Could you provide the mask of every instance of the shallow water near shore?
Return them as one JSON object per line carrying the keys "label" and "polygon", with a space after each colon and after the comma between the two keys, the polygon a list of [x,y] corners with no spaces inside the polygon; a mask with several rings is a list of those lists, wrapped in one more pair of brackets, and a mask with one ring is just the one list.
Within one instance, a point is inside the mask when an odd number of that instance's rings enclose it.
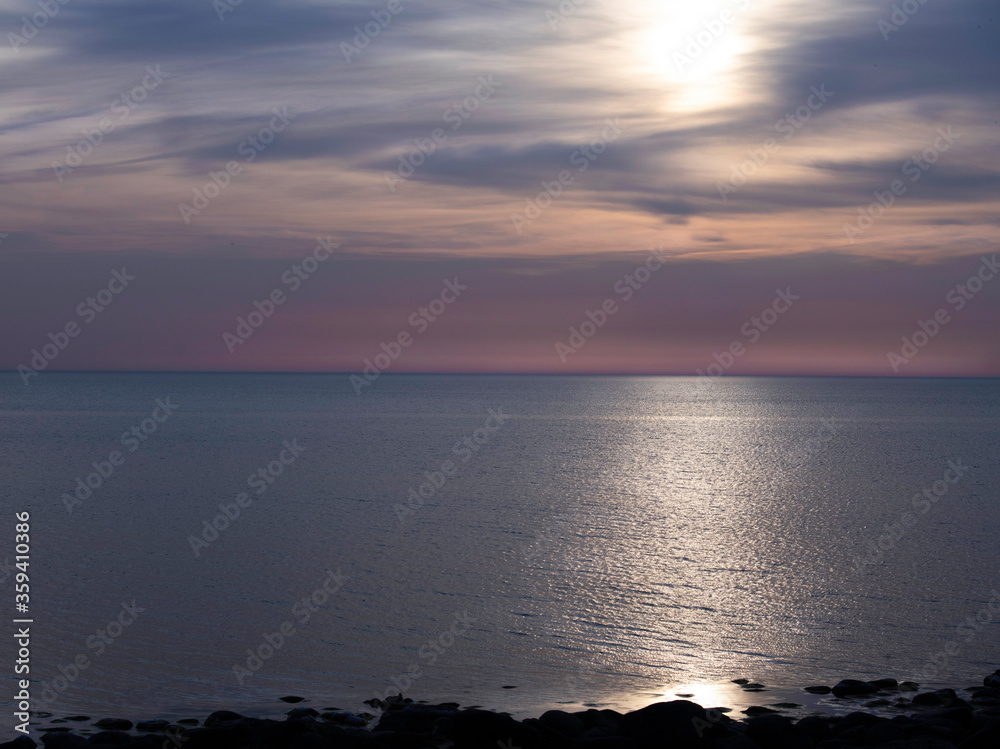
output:
{"label": "shallow water near shore", "polygon": [[[134,718],[203,716],[220,707],[262,716],[287,710],[279,695],[302,694],[314,705],[363,710],[363,701],[404,688],[406,696],[503,709],[525,718],[551,707],[598,705],[624,710],[689,692],[708,708],[713,686],[741,676],[769,685],[746,704],[808,703],[800,687],[852,677],[910,679],[931,687],[972,685],[997,668],[998,616],[975,617],[999,601],[1000,384],[997,380],[800,378],[666,378],[451,376],[382,376],[358,397],[345,375],[46,374],[26,386],[9,373],[0,379],[2,462],[12,508],[32,511],[33,661],[37,710]],[[126,458],[88,497],[68,504],[62,497],[116,449]],[[157,399],[172,399],[178,410],[145,434]],[[127,626],[108,628],[134,599],[137,614]],[[136,424],[144,436],[133,453],[123,436]],[[732,684],[713,696],[736,701]],[[68,679],[80,654],[89,664]]]}

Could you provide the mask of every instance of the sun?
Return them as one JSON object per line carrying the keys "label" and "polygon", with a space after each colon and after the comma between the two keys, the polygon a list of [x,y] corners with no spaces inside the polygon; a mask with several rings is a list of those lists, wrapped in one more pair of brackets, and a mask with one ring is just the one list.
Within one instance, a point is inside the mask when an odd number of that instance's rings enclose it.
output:
{"label": "sun", "polygon": [[751,9],[749,0],[731,0],[727,2],[710,2],[698,5],[676,2],[636,10],[636,19],[645,17],[629,41],[635,51],[634,59],[642,74],[654,78],[667,94],[666,107],[673,112],[693,112],[720,107],[738,102],[741,97],[739,84],[740,58],[752,49],[752,44],[747,30]]}

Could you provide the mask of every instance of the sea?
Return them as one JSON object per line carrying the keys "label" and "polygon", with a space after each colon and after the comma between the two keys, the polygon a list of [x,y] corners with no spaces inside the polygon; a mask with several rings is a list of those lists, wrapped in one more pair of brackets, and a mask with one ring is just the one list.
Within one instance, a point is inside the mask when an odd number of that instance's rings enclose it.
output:
{"label": "sea", "polygon": [[[30,618],[31,708],[58,716],[201,718],[217,708],[268,717],[289,709],[280,696],[303,696],[316,709],[369,710],[365,702],[400,692],[413,699],[484,706],[528,718],[548,709],[635,708],[683,694],[703,702],[739,703],[733,679],[746,678],[783,694],[845,678],[893,677],[930,687],[975,684],[1000,666],[1000,379],[383,375],[357,393],[347,374],[48,373],[24,383],[16,373],[0,374],[0,430],[3,521],[0,525],[0,586],[8,615],[15,597],[17,512],[28,518],[27,610],[13,617]],[[13,702],[17,645],[3,637],[0,705]]]}

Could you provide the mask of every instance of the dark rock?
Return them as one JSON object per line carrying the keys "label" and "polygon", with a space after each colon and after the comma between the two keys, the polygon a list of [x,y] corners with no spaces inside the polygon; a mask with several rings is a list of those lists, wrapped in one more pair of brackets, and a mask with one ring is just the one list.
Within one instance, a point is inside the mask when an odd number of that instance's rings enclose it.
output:
{"label": "dark rock", "polygon": [[145,721],[141,721],[136,724],[136,730],[144,732],[161,732],[167,729],[170,724],[168,720],[147,720]]}
{"label": "dark rock", "polygon": [[793,734],[793,724],[787,717],[775,713],[753,717],[747,721],[746,737],[765,746],[777,743],[786,743]]}
{"label": "dark rock", "polygon": [[736,684],[737,684],[742,686],[750,683],[751,682],[747,679],[743,678],[738,678],[740,679],[735,679],[730,682]]}
{"label": "dark rock", "polygon": [[870,708],[885,707],[893,704],[890,700],[883,698],[878,698],[880,699],[873,700],[863,703],[863,707]]}
{"label": "dark rock", "polygon": [[588,737],[575,740],[569,745],[574,749],[636,749],[637,745],[633,739],[617,736],[609,737]]}
{"label": "dark rock", "polygon": [[501,687],[504,689],[514,689],[518,687],[515,685],[505,685]]}
{"label": "dark rock", "polygon": [[220,710],[212,713],[205,719],[204,724],[207,727],[212,727],[234,722],[244,720],[245,716],[239,714],[228,710]]}
{"label": "dark rock", "polygon": [[751,706],[741,712],[749,716],[755,716],[767,714],[778,714],[777,711],[765,706]]}
{"label": "dark rock", "polygon": [[906,738],[906,735],[902,727],[890,720],[886,719],[872,725],[865,730],[865,742],[870,745],[875,746],[879,746],[890,741]]}
{"label": "dark rock", "polygon": [[839,698],[871,694],[879,690],[872,683],[851,679],[840,680],[832,689],[832,693]]}
{"label": "dark rock", "polygon": [[890,678],[885,678],[868,682],[875,686],[881,690],[888,690],[897,689],[899,685],[896,679]]}
{"label": "dark rock", "polygon": [[795,723],[794,730],[796,734],[804,736],[816,742],[822,741],[830,737],[832,733],[828,722],[824,718],[817,716],[808,716],[801,719]]}
{"label": "dark rock", "polygon": [[288,718],[293,720],[314,719],[318,718],[320,714],[317,710],[307,707],[301,707],[295,708],[287,712]]}
{"label": "dark rock", "polygon": [[479,749],[483,747],[495,748],[498,742],[504,746],[514,745],[526,749],[542,746],[537,731],[516,721],[509,715],[476,709],[465,709],[442,721],[439,727],[445,736],[453,740],[455,749]]}
{"label": "dark rock", "polygon": [[1000,744],[1000,718],[994,718],[985,723],[987,724],[968,738],[961,745],[961,749],[996,749]]}
{"label": "dark rock", "polygon": [[74,734],[60,732],[58,733],[50,733],[43,736],[42,741],[46,749],[90,749],[90,745],[85,738]]}
{"label": "dark rock", "polygon": [[832,689],[830,687],[821,685],[807,687],[803,690],[815,694],[827,694],[831,693]]}
{"label": "dark rock", "polygon": [[580,717],[560,710],[551,710],[542,714],[539,719],[541,723],[557,733],[571,739],[579,737],[586,729],[584,722]]}
{"label": "dark rock", "polygon": [[184,719],[180,719],[176,722],[181,725],[187,725],[196,726],[200,724],[199,720],[192,718],[186,718]]}
{"label": "dark rock", "polygon": [[882,718],[860,711],[855,711],[838,719],[832,727],[833,733],[838,737],[843,733],[858,727],[867,728],[883,720]]}
{"label": "dark rock", "polygon": [[[436,715],[434,711],[407,709],[384,712],[373,730],[382,732],[389,731],[419,734],[429,734],[434,732],[436,718],[442,716]],[[444,717],[451,717],[456,713],[449,713]]]}
{"label": "dark rock", "polygon": [[626,714],[620,720],[620,731],[622,735],[635,739],[640,747],[661,747],[668,738],[675,749],[683,749],[700,746],[700,732],[698,727],[707,723],[705,710],[695,703],[681,700],[657,703]]}
{"label": "dark rock", "polygon": [[904,681],[899,684],[899,688],[904,691],[919,691],[919,684],[915,682],[909,681]]}
{"label": "dark rock", "polygon": [[133,737],[128,733],[121,731],[103,731],[92,735],[88,739],[89,743],[93,745],[114,746],[123,746],[129,744],[133,741]]}
{"label": "dark rock", "polygon": [[0,743],[0,749],[33,749],[38,745],[30,736],[22,735],[9,742]]}
{"label": "dark rock", "polygon": [[113,718],[105,718],[98,721],[94,724],[96,727],[111,730],[120,730],[125,731],[129,730],[133,727],[133,723],[127,719]]}
{"label": "dark rock", "polygon": [[985,676],[983,683],[984,686],[996,689],[1000,689],[1000,672]]}
{"label": "dark rock", "polygon": [[82,722],[91,720],[91,716],[81,715],[77,715],[73,716],[68,716],[65,718],[67,721]]}
{"label": "dark rock", "polygon": [[282,701],[289,703],[298,703],[304,701],[305,698],[298,696],[284,696],[279,698]]}
{"label": "dark rock", "polygon": [[953,689],[941,689],[933,691],[917,694],[912,699],[912,704],[923,706],[940,706],[958,697]]}
{"label": "dark rock", "polygon": [[778,703],[770,703],[769,707],[784,709],[797,709],[803,706],[797,703],[785,702],[780,702]]}
{"label": "dark rock", "polygon": [[972,724],[974,717],[973,711],[967,707],[958,706],[943,709],[925,712],[915,716],[917,720],[921,722],[950,723],[963,727],[967,727]]}
{"label": "dark rock", "polygon": [[600,710],[591,708],[585,711],[573,713],[573,715],[581,720],[586,730],[593,735],[596,731],[598,735],[613,736],[618,734],[622,715],[616,711],[608,709]]}
{"label": "dark rock", "polygon": [[365,718],[361,716],[348,711],[338,710],[324,712],[320,716],[324,721],[338,725],[362,728],[368,724]]}

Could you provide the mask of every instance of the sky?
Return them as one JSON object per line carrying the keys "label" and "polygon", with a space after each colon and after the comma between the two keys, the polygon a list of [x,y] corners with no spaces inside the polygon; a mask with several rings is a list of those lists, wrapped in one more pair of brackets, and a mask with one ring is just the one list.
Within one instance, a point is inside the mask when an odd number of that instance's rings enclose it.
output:
{"label": "sky", "polygon": [[19,370],[26,384],[42,381],[34,372],[87,369],[390,372],[479,372],[1000,376],[998,238],[1000,234],[1000,5],[994,0],[814,3],[758,0],[692,3],[627,0],[379,0],[335,3],[264,0],[0,0],[0,369]]}

